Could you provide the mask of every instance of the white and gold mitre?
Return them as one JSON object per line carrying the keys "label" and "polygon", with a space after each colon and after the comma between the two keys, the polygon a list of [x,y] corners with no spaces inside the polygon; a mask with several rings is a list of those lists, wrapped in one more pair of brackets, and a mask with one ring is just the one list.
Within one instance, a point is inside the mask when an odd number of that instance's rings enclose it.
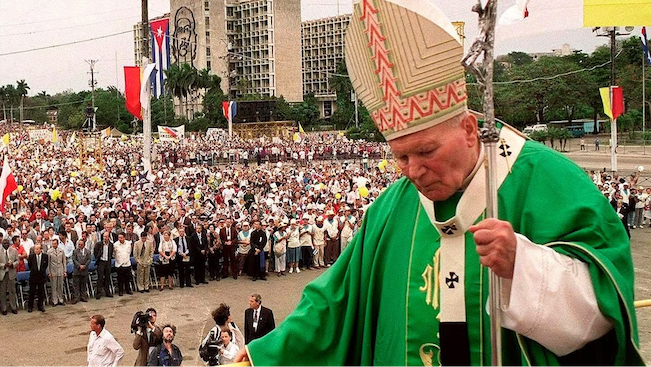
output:
{"label": "white and gold mitre", "polygon": [[463,48],[453,25],[430,0],[355,0],[353,16],[348,27],[345,41],[346,49],[346,62],[350,79],[359,99],[363,102],[381,133],[390,140],[431,127],[465,111],[467,100],[464,71],[462,66]]}

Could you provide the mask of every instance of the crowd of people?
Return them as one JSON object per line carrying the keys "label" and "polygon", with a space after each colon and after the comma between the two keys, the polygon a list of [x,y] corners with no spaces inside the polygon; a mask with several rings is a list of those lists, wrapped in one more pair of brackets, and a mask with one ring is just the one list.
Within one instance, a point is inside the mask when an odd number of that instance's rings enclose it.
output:
{"label": "crowd of people", "polygon": [[[246,275],[253,280],[266,280],[269,274],[280,276],[331,265],[345,248],[360,225],[365,210],[385,188],[399,177],[400,171],[385,159],[386,144],[350,141],[337,134],[319,134],[304,137],[301,141],[246,142],[221,136],[194,135],[178,143],[155,141],[150,172],[144,170],[141,141],[131,138],[102,138],[100,156],[98,144],[81,155],[79,146],[88,147],[90,141],[62,131],[56,143],[30,140],[23,125],[0,126],[0,133],[11,132],[8,159],[18,187],[7,199],[0,221],[0,235],[11,251],[5,252],[16,265],[15,273],[31,272],[27,310],[32,312],[35,300],[42,312],[47,301],[53,306],[87,301],[92,292],[88,282],[90,272],[95,298],[129,295],[136,291],[149,293],[157,283],[159,290],[193,286],[230,277],[234,279]],[[17,312],[14,293],[9,296],[12,312]],[[66,294],[66,277],[72,286],[70,294]],[[211,159],[203,159],[204,152],[211,152]],[[250,152],[251,162],[242,158]],[[3,312],[10,310],[3,301]],[[16,288],[8,281],[8,290]]]}

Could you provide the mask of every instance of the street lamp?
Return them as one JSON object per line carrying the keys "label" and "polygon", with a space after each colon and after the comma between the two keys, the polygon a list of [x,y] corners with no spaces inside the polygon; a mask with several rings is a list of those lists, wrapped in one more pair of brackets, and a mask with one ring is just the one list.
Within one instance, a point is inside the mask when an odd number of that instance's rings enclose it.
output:
{"label": "street lamp", "polygon": [[[610,37],[610,56],[611,76],[609,92],[611,105],[612,109],[613,99],[613,89],[616,80],[615,75],[615,62],[616,40],[616,36],[629,35],[635,28],[627,26],[623,29],[628,33],[620,32],[620,27],[597,27],[593,28],[593,32],[597,32],[597,36],[606,37]],[[613,172],[617,172],[617,158],[616,154],[617,142],[617,121],[615,117],[611,123],[611,142],[610,146],[611,152],[611,168]]]}

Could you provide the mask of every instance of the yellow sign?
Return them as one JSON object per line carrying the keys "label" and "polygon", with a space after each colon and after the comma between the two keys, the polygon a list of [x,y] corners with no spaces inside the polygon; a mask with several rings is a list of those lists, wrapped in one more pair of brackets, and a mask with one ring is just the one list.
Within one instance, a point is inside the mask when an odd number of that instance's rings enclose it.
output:
{"label": "yellow sign", "polygon": [[644,26],[648,25],[651,18],[651,0],[584,0],[584,27],[599,27],[614,26],[618,27],[633,26]]}

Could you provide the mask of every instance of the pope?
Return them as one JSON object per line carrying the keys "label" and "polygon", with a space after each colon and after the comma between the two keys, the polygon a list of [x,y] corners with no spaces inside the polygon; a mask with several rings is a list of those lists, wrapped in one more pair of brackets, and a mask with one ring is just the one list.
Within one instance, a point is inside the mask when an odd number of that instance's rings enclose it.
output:
{"label": "pope", "polygon": [[479,116],[468,109],[464,72],[460,64],[464,51],[454,27],[429,0],[357,0],[346,35],[346,61],[353,86],[392,149],[395,160],[404,177],[387,189],[369,208],[362,225],[346,250],[329,270],[306,287],[299,306],[274,331],[248,345],[237,360],[248,359],[254,365],[486,365],[491,363],[488,268],[502,278],[501,295],[502,360],[505,365],[614,364],[640,365],[636,319],[633,306],[634,275],[628,238],[615,212],[580,168],[558,153],[526,138],[510,127],[502,124],[497,148],[498,219],[485,219],[486,179],[484,150],[478,136]]}

